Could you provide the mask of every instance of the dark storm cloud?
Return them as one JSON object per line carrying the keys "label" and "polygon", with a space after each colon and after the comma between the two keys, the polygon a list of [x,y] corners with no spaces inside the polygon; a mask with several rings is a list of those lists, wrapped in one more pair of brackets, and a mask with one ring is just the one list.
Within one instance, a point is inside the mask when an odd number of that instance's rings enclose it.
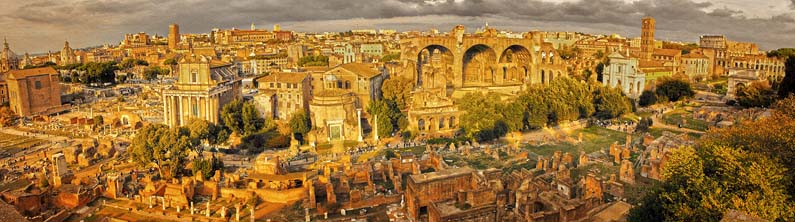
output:
{"label": "dark storm cloud", "polygon": [[[118,42],[123,33],[143,31],[164,34],[169,23],[178,23],[186,32],[205,32],[214,27],[246,27],[253,22],[259,25],[278,23],[292,24],[298,27],[309,27],[301,24],[328,21],[328,25],[319,30],[298,30],[303,31],[340,31],[362,26],[375,25],[367,21],[381,21],[378,28],[392,28],[384,25],[396,24],[386,20],[391,19],[404,22],[395,26],[405,29],[427,29],[441,23],[429,19],[445,18],[444,23],[467,23],[485,20],[524,31],[531,29],[553,30],[560,31],[559,27],[570,27],[571,31],[600,30],[604,33],[616,32],[623,35],[637,36],[640,17],[651,15],[657,20],[658,36],[665,39],[695,41],[700,34],[725,34],[732,39],[757,42],[766,48],[790,46],[794,39],[786,32],[795,28],[794,12],[764,18],[743,16],[743,11],[723,6],[718,7],[709,2],[696,3],[690,0],[642,0],[638,1],[598,0],[567,1],[559,3],[539,0],[387,0],[382,1],[364,0],[233,0],[227,1],[205,0],[96,0],[62,1],[40,0],[24,4],[0,18],[0,24],[20,24],[12,28],[22,32],[27,28],[47,27],[53,29],[52,34],[57,39],[62,38],[59,33],[65,33],[83,45]],[[350,19],[357,19],[357,24],[345,24]],[[534,24],[529,26],[522,30],[522,24]],[[437,27],[445,30],[450,27]]]}

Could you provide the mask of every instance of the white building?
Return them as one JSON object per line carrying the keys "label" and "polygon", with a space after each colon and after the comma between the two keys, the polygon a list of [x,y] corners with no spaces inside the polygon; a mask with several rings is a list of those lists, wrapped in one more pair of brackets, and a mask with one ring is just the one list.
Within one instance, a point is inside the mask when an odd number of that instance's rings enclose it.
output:
{"label": "white building", "polygon": [[610,65],[604,68],[602,81],[603,85],[611,87],[619,87],[629,98],[638,98],[641,94],[645,86],[645,74],[638,69],[638,60],[635,58],[631,58],[618,52],[613,52],[608,56]]}

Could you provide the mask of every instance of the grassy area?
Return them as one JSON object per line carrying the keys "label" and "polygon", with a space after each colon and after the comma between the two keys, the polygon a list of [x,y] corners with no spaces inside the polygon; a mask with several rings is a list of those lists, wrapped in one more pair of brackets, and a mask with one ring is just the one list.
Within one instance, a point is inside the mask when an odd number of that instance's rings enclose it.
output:
{"label": "grassy area", "polygon": [[690,112],[683,110],[677,110],[670,112],[663,115],[662,119],[666,124],[678,126],[680,123],[682,128],[685,128],[702,131],[705,131],[709,129],[709,125],[707,122],[689,117],[692,115]]}
{"label": "grassy area", "polygon": [[[649,131],[650,134],[656,138],[660,137],[663,133],[665,131],[671,132],[675,134],[679,134],[684,133],[683,131],[679,131],[666,129],[656,128],[652,127]],[[702,135],[703,134],[692,133],[688,133],[688,135],[692,138],[696,139],[701,137]]]}
{"label": "grassy area", "polygon": [[419,157],[425,152],[426,148],[425,146],[416,146],[412,147],[400,148],[396,150],[399,153],[408,152],[412,152],[415,156]]}
{"label": "grassy area", "polygon": [[586,176],[589,172],[594,171],[597,177],[609,178],[610,175],[619,172],[619,165],[613,165],[597,163],[593,163],[580,167],[571,169],[571,177],[573,181],[578,181],[582,178]]}
{"label": "grassy area", "polygon": [[626,139],[626,133],[621,132],[599,127],[589,127],[574,131],[571,136],[576,138],[581,132],[583,142],[575,144],[565,143],[550,144],[538,146],[529,145],[525,146],[525,149],[536,154],[546,156],[552,155],[554,152],[559,150],[564,153],[568,152],[574,155],[578,154],[582,151],[589,153],[609,147],[611,143],[618,142],[620,145],[624,143]]}

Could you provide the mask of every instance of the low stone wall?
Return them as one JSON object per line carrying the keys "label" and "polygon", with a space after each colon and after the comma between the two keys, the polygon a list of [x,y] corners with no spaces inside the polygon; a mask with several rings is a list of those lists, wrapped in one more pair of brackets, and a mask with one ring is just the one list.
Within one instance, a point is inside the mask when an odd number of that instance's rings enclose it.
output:
{"label": "low stone wall", "polygon": [[249,200],[254,197],[254,192],[244,189],[223,188],[222,188],[220,191],[222,199],[223,198],[233,198]]}
{"label": "low stone wall", "polygon": [[254,191],[258,197],[265,201],[269,202],[278,203],[286,203],[299,200],[304,199],[308,197],[308,191],[306,187],[296,188],[283,190],[259,189]]}

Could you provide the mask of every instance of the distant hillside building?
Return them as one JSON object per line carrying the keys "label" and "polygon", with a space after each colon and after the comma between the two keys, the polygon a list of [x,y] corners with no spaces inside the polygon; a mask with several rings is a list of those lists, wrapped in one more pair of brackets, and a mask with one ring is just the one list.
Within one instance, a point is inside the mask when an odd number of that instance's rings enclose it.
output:
{"label": "distant hillside building", "polygon": [[11,51],[8,43],[4,38],[3,48],[1,53],[0,51],[0,72],[6,72],[10,70],[19,69],[19,64],[20,62],[18,56],[12,51]]}

